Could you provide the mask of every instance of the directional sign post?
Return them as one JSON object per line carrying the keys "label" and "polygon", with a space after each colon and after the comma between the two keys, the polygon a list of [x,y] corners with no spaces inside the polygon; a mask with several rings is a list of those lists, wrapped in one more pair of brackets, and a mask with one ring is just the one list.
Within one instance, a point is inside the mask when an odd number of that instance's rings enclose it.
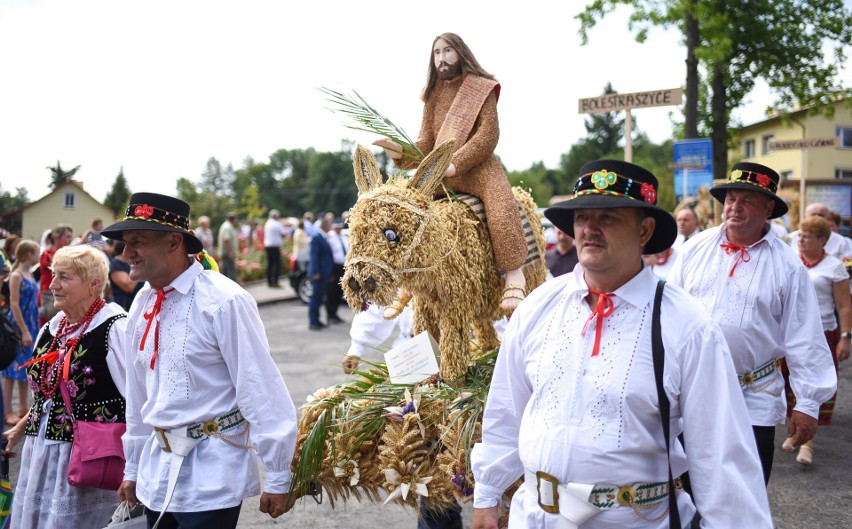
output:
{"label": "directional sign post", "polygon": [[626,110],[626,115],[624,132],[625,142],[625,160],[632,163],[632,117],[631,110],[635,108],[643,108],[660,106],[679,105],[682,101],[682,88],[658,90],[623,94],[607,94],[590,98],[579,99],[579,113],[603,113],[621,110]]}
{"label": "directional sign post", "polygon": [[768,142],[768,147],[770,151],[777,150],[794,150],[798,149],[802,151],[801,156],[800,199],[800,222],[804,220],[805,214],[806,173],[807,159],[807,150],[814,148],[836,148],[840,146],[839,137],[824,137],[822,138],[810,138],[787,140],[772,141]]}

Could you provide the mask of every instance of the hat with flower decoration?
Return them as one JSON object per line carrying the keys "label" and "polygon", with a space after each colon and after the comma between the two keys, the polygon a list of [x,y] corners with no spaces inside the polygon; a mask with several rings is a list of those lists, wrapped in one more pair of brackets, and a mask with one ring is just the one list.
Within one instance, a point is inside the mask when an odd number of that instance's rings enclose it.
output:
{"label": "hat with flower decoration", "polygon": [[727,191],[731,189],[739,189],[759,192],[773,199],[775,206],[769,219],[773,219],[784,215],[788,210],[787,204],[776,194],[780,178],[777,172],[760,164],[745,162],[741,162],[734,165],[726,183],[715,186],[709,190],[711,195],[724,204]]}
{"label": "hat with flower decoration", "polygon": [[176,232],[183,234],[187,252],[195,254],[203,251],[203,245],[196,235],[189,228],[190,222],[189,218],[190,210],[189,204],[177,198],[154,193],[133,193],[130,198],[130,204],[127,209],[123,220],[113,224],[101,231],[102,235],[110,239],[122,240],[124,231],[141,230]]}
{"label": "hat with flower decoration", "polygon": [[574,237],[574,210],[581,209],[640,208],[657,221],[652,235],[645,245],[643,254],[653,254],[662,252],[671,246],[677,235],[677,224],[672,214],[657,205],[658,180],[651,172],[637,165],[628,162],[616,160],[599,160],[586,164],[581,168],[572,199],[558,203],[545,210],[544,214],[556,227]]}

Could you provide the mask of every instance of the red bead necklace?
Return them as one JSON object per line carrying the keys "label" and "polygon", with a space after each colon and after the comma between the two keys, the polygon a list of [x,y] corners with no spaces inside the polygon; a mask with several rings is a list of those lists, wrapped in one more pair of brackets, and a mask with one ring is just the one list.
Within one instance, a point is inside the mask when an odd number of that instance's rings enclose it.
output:
{"label": "red bead necklace", "polygon": [[41,359],[39,386],[45,398],[51,399],[59,387],[64,360],[64,355],[60,355],[57,345],[60,339],[76,333],[76,338],[71,338],[66,341],[63,348],[66,353],[74,350],[96,314],[105,306],[104,300],[99,297],[94,302],[82,319],[75,323],[69,323],[66,315],[62,317],[57,332],[48,348],[48,352]]}
{"label": "red bead necklace", "polygon": [[814,261],[810,261],[805,258],[804,255],[800,254],[800,259],[805,266],[809,269],[814,267],[818,265],[824,259],[826,255],[825,251],[823,251],[822,255]]}

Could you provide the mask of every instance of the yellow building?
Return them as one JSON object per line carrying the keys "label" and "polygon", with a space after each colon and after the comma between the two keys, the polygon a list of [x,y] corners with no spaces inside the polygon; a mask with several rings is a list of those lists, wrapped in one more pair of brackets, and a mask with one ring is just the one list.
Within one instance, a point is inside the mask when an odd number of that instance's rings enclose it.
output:
{"label": "yellow building", "polygon": [[[744,161],[762,164],[772,168],[778,172],[782,179],[781,187],[788,191],[799,191],[803,173],[806,190],[805,205],[816,202],[825,203],[831,210],[839,213],[847,221],[852,215],[852,113],[842,100],[835,103],[835,112],[832,118],[819,115],[809,115],[807,108],[792,112],[786,121],[779,116],[772,116],[763,121],[743,127],[734,138],[738,147],[730,150],[731,162]],[[834,137],[834,143],[829,142]]]}
{"label": "yellow building", "polygon": [[44,231],[61,223],[70,225],[73,229],[74,237],[78,236],[90,228],[93,220],[99,218],[103,220],[105,225],[109,225],[115,217],[116,213],[101,203],[84,190],[81,182],[70,180],[58,186],[48,194],[24,207],[20,211],[21,236],[39,242]]}

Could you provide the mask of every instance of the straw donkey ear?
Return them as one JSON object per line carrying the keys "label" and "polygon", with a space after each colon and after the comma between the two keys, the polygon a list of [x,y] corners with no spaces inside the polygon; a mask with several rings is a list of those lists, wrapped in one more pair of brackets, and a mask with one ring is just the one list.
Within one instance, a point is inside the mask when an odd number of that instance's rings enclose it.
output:
{"label": "straw donkey ear", "polygon": [[383,178],[376,159],[372,152],[368,149],[361,145],[358,145],[353,156],[353,166],[356,184],[359,193],[363,193],[381,186],[383,182]]}
{"label": "straw donkey ear", "polygon": [[415,175],[408,183],[406,187],[431,196],[442,180],[444,176],[445,171],[451,162],[452,155],[455,150],[455,140],[449,140],[436,148],[420,162]]}

